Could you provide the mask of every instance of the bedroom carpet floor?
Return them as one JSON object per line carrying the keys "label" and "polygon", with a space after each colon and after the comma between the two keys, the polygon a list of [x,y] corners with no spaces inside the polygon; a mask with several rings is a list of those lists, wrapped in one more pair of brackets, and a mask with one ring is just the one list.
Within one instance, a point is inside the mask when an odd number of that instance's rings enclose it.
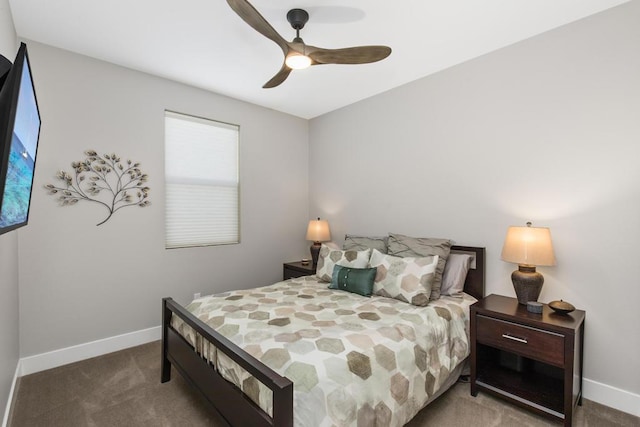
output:
{"label": "bedroom carpet floor", "polygon": [[[8,425],[12,427],[35,426],[58,427],[88,426],[93,427],[116,426],[224,426],[224,422],[210,410],[203,398],[189,387],[177,372],[173,371],[171,382],[160,384],[160,342],[147,344],[23,377],[18,381],[16,397]],[[468,427],[473,426],[511,426],[518,427],[559,425],[483,393],[474,398],[470,396],[468,384],[458,383],[416,416],[407,426],[413,427],[434,426]],[[640,419],[584,399],[583,406],[577,409],[574,425],[599,427],[612,426],[640,426]]]}

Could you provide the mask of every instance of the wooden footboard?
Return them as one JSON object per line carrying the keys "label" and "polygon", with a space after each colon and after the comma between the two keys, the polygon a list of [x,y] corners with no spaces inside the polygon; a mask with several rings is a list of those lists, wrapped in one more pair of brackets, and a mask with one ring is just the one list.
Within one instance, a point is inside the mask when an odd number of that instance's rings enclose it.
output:
{"label": "wooden footboard", "polygon": [[[277,374],[261,362],[195,317],[171,298],[163,298],[162,303],[163,314],[161,382],[166,382],[170,380],[172,365],[183,376],[190,385],[200,391],[204,396],[227,421],[231,426],[274,426],[293,427],[293,383],[288,379]],[[178,333],[170,325],[172,316],[177,316],[205,339],[252,375],[273,392],[273,416],[271,417],[243,393],[238,387],[224,379],[206,359],[197,354],[193,347]]]}

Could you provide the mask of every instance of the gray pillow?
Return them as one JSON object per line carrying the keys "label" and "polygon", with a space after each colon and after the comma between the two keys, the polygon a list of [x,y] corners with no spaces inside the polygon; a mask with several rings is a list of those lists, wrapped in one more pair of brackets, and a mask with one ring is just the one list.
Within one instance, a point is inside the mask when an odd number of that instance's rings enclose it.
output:
{"label": "gray pillow", "polygon": [[444,269],[441,291],[441,295],[460,296],[463,291],[467,275],[473,256],[465,254],[450,253]]}
{"label": "gray pillow", "polygon": [[416,238],[403,235],[390,233],[388,241],[388,254],[401,257],[425,257],[435,255],[439,256],[438,264],[430,296],[430,300],[435,300],[440,298],[440,292],[444,268],[450,252],[452,241],[448,239],[432,238]]}
{"label": "gray pillow", "polygon": [[345,240],[343,244],[343,250],[356,250],[375,249],[384,254],[387,254],[388,251],[387,246],[388,236],[382,236],[381,237],[375,236],[358,236],[346,234],[345,236]]}

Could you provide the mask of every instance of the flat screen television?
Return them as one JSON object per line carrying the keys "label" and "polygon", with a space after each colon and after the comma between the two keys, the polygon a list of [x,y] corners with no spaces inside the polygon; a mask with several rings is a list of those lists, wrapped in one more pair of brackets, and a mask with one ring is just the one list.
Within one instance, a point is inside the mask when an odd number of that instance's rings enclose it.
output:
{"label": "flat screen television", "polygon": [[26,225],[28,221],[41,121],[27,51],[26,45],[22,42],[15,60],[10,69],[6,73],[6,61],[0,61],[0,81],[2,85],[0,92],[0,235],[7,232]]}
{"label": "flat screen television", "polygon": [[6,58],[4,56],[0,55],[0,89],[2,88],[5,80],[10,70],[12,65],[10,61]]}

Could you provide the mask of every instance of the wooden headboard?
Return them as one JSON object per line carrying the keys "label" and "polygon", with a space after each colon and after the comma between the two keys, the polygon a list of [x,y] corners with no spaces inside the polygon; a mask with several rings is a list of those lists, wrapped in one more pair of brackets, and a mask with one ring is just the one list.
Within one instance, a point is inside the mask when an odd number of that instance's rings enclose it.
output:
{"label": "wooden headboard", "polygon": [[478,299],[485,297],[485,247],[454,246],[451,249],[451,253],[460,253],[472,255],[474,257],[471,262],[471,266],[468,272],[464,287],[464,292]]}

